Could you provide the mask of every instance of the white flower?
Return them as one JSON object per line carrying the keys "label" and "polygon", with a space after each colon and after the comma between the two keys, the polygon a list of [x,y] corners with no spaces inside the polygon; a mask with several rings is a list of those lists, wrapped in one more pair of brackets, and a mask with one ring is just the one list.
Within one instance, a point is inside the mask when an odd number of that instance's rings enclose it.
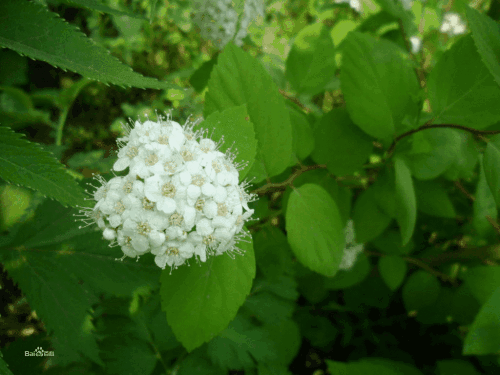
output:
{"label": "white flower", "polygon": [[344,229],[345,241],[346,246],[344,250],[343,257],[339,266],[339,269],[348,270],[352,268],[355,263],[357,259],[358,254],[363,251],[365,245],[361,244],[357,244],[355,241],[355,233],[352,220],[349,220],[346,225]]}
{"label": "white flower", "polygon": [[466,25],[461,19],[459,14],[451,12],[449,12],[444,15],[444,19],[440,29],[441,33],[446,33],[451,36],[456,35],[462,34],[466,32]]}
{"label": "white flower", "polygon": [[362,6],[360,0],[335,0],[335,3],[339,3],[337,4],[344,3],[349,3],[349,6],[353,9],[360,13],[362,9]]}
{"label": "white flower", "polygon": [[410,37],[411,48],[411,52],[414,54],[418,53],[420,50],[422,42],[422,39],[417,36],[414,36]]}
{"label": "white flower", "polygon": [[114,170],[130,169],[126,177],[114,177],[108,182],[99,176],[95,178],[102,184],[91,194],[96,203],[95,207],[83,209],[84,222],[89,225],[95,222],[102,231],[104,238],[120,246],[125,257],[137,257],[151,252],[155,257],[155,263],[163,269],[166,265],[177,267],[194,257],[204,263],[208,257],[238,250],[235,244],[249,234],[243,228],[245,222],[250,220],[253,211],[247,205],[255,197],[245,192],[248,183],[239,184],[239,169],[243,164],[234,164],[235,155],[218,151],[219,144],[205,137],[203,131],[192,131],[196,123],[187,123],[182,127],[168,117],[166,121],[162,117],[156,121],[136,122],[133,128],[128,127],[125,136],[120,139],[118,157]]}

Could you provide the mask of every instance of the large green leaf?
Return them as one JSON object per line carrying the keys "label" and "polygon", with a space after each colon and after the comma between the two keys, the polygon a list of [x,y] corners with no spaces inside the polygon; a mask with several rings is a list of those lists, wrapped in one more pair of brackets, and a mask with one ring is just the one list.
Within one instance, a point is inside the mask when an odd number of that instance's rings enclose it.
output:
{"label": "large green leaf", "polygon": [[481,305],[486,302],[497,288],[500,287],[500,266],[477,266],[466,270],[464,283]]}
{"label": "large green leaf", "polygon": [[488,215],[492,220],[496,220],[498,215],[498,211],[494,197],[487,183],[483,159],[483,155],[479,155],[480,165],[480,171],[479,180],[477,184],[473,206],[473,218],[472,223],[477,232],[481,236],[486,236],[494,232],[494,229],[489,221],[487,217]]}
{"label": "large green leaf", "polygon": [[311,127],[306,115],[293,106],[288,106],[289,115],[293,133],[293,150],[294,154],[292,161],[292,165],[296,165],[296,159],[303,160],[313,152],[314,148],[314,139]]}
{"label": "large green leaf", "polygon": [[140,262],[115,260],[122,254],[120,248],[110,249],[109,243],[102,238],[102,233],[91,228],[79,229],[73,218],[74,210],[65,208],[56,202],[47,200],[38,207],[33,219],[27,222],[20,227],[11,243],[0,251],[1,260],[6,270],[27,297],[31,308],[35,310],[53,337],[54,350],[62,361],[70,358],[77,353],[81,353],[99,363],[97,347],[94,336],[84,329],[86,316],[92,305],[99,301],[99,295],[103,292],[118,295],[130,295],[136,288],[145,286],[154,287],[158,282],[161,270],[155,265],[152,257],[146,255]]}
{"label": "large green leaf", "polygon": [[237,151],[237,156],[234,163],[248,163],[246,167],[239,172],[240,181],[247,175],[252,166],[256,156],[257,141],[255,137],[254,127],[248,116],[246,108],[243,104],[243,106],[228,108],[221,112],[213,112],[198,126],[194,129],[201,127],[207,129],[215,142],[224,139],[224,143],[220,150],[223,152],[234,145],[233,152]]}
{"label": "large green leaf", "polygon": [[335,76],[336,63],[335,62],[335,53],[334,46],[328,28],[319,22],[307,26],[300,31],[295,38],[293,44],[286,61],[286,76],[294,88],[300,93],[305,93],[313,95],[324,90],[324,88]]}
{"label": "large green leaf", "polygon": [[189,352],[212,339],[225,329],[234,317],[250,291],[256,270],[253,243],[241,242],[236,245],[245,251],[244,255],[236,255],[233,260],[228,253],[208,258],[206,262],[188,267],[180,267],[170,274],[168,270],[162,271],[160,293],[162,300],[162,309],[167,313],[167,320],[177,338]]}
{"label": "large green leaf", "polygon": [[63,165],[56,160],[51,153],[43,150],[39,145],[30,142],[23,138],[23,134],[16,133],[6,127],[0,127],[0,177],[6,181],[13,184],[25,186],[40,192],[44,195],[57,200],[62,204],[66,206],[85,206],[85,196],[82,190],[65,169]]}
{"label": "large green leaf", "polygon": [[436,181],[423,181],[415,180],[414,183],[417,204],[418,210],[432,216],[448,218],[454,218],[456,214],[453,204],[446,190]]}
{"label": "large green leaf", "polygon": [[359,195],[354,205],[353,216],[354,226],[358,241],[361,243],[367,242],[372,240],[379,236],[389,225],[392,219],[389,215],[388,215],[377,205],[374,193],[372,189],[368,189]]}
{"label": "large green leaf", "polygon": [[409,242],[413,234],[415,227],[417,210],[415,194],[412,177],[409,169],[403,160],[396,156],[395,161],[395,176],[396,194],[395,198],[396,206],[396,219],[399,225],[401,233],[403,246]]}
{"label": "large green leaf", "polygon": [[466,12],[469,26],[472,32],[472,36],[478,51],[481,56],[484,63],[496,81],[499,86],[500,84],[500,67],[499,63],[500,59],[500,32],[497,23],[486,15],[481,13],[473,8],[466,6]]}
{"label": "large green leaf", "polygon": [[384,40],[377,41],[373,37],[357,32],[350,32],[343,42],[343,50],[341,80],[341,84],[347,108],[352,119],[365,133],[377,138],[392,138],[405,116],[417,113],[418,107],[414,100],[419,92],[419,85],[415,73],[407,59],[399,48],[391,42]]}
{"label": "large green leaf", "polygon": [[380,258],[378,265],[378,268],[381,276],[384,281],[391,290],[396,290],[400,286],[403,281],[407,271],[407,266],[405,261],[399,256],[385,256]]}
{"label": "large green leaf", "polygon": [[347,111],[343,108],[339,108],[331,111],[320,118],[314,129],[314,137],[315,147],[311,156],[317,164],[326,164],[329,171],[336,175],[350,175],[357,171],[367,160],[373,148],[372,139],[360,130],[351,120]]}
{"label": "large green leaf", "polygon": [[312,270],[326,276],[334,276],[338,270],[342,257],[345,242],[341,217],[336,203],[324,189],[318,185],[312,184],[305,184],[292,193],[288,202],[286,214],[286,227],[288,239],[294,253],[300,262]]}
{"label": "large green leaf", "polygon": [[477,355],[498,354],[500,350],[500,288],[499,286],[492,294],[486,303],[482,307],[469,330],[464,342],[463,353],[465,355]]}
{"label": "large green leaf", "polygon": [[236,46],[229,44],[219,56],[217,64],[212,71],[208,85],[208,93],[206,94],[204,114],[206,117],[214,111],[222,111],[228,107],[246,104],[250,119],[254,125],[256,137],[258,142],[258,154],[257,161],[249,175],[256,176],[252,173],[254,169],[263,165],[268,175],[273,176],[281,173],[288,167],[292,153],[292,130],[288,113],[284,101],[272,79],[259,62]]}
{"label": "large green leaf", "polygon": [[434,115],[434,123],[463,125],[478,129],[484,129],[500,120],[500,108],[497,104],[500,100],[500,88],[483,62],[470,35],[466,35],[460,39],[447,51],[443,55],[432,70],[427,84],[430,104]]}
{"label": "large green leaf", "polygon": [[489,142],[484,153],[483,161],[485,177],[493,197],[498,207],[500,207],[500,150],[498,147],[500,137],[496,136],[497,144],[492,141]]}
{"label": "large green leaf", "polygon": [[402,292],[403,301],[408,312],[414,310],[419,310],[431,305],[437,300],[440,292],[441,286],[436,277],[422,270],[419,270],[410,275],[403,287]]}
{"label": "large green leaf", "polygon": [[97,45],[80,32],[43,6],[33,2],[13,0],[5,0],[0,2],[0,12],[3,16],[0,32],[0,45],[14,50],[33,59],[45,61],[55,66],[73,71],[91,79],[123,86],[160,89],[173,88],[173,85],[140,75],[111,55],[102,47]]}

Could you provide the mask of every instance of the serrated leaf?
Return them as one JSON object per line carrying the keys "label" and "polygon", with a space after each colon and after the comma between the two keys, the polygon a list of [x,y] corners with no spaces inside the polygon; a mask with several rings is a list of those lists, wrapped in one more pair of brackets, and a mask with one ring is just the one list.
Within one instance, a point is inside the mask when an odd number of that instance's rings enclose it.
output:
{"label": "serrated leaf", "polygon": [[160,293],[162,300],[162,309],[167,313],[167,320],[177,338],[189,352],[209,341],[226,328],[229,323],[234,317],[250,291],[255,274],[255,260],[252,240],[250,243],[240,242],[237,246],[245,251],[245,255],[236,255],[234,260],[226,254],[208,258],[206,262],[199,265],[180,267],[170,275],[168,270],[162,272]]}
{"label": "serrated leaf", "polygon": [[75,5],[92,10],[94,10],[105,13],[110,14],[117,16],[124,16],[141,19],[145,20],[145,17],[131,12],[127,12],[116,9],[110,7],[105,5],[97,0],[60,0],[61,2],[66,3],[71,5]]}
{"label": "serrated leaf", "polygon": [[[255,133],[258,144],[257,158],[254,169],[263,166],[270,177],[281,173],[288,167],[292,151],[292,130],[288,113],[283,98],[269,75],[258,61],[236,46],[229,44],[219,56],[217,64],[212,71],[208,86],[208,92],[205,97],[205,106],[204,113],[206,117],[214,111],[222,111],[228,107],[246,104],[250,119],[255,127]],[[260,172],[258,178],[262,178]]]}
{"label": "serrated leaf", "polygon": [[397,256],[387,256],[379,258],[378,268],[381,276],[384,281],[391,290],[395,290],[399,288],[405,277],[407,269],[407,264],[401,257]]}
{"label": "serrated leaf", "polygon": [[331,111],[324,115],[316,124],[314,128],[314,137],[315,147],[311,155],[314,161],[319,164],[326,164],[329,171],[336,175],[350,175],[357,171],[367,160],[373,148],[372,139],[360,130],[351,120],[347,111],[343,108],[338,108]]}
{"label": "serrated leaf", "polygon": [[[434,123],[449,124],[456,124],[471,127],[475,129],[484,129],[500,120],[500,109],[497,104],[500,100],[500,88],[483,62],[470,35],[466,35],[460,39],[447,51],[441,57],[431,72],[427,83],[430,104],[434,115]],[[473,71],[473,76],[469,73]]]}
{"label": "serrated leaf", "polygon": [[209,133],[216,142],[223,138],[224,142],[220,150],[223,152],[234,145],[233,151],[237,150],[238,154],[235,160],[236,163],[248,163],[239,173],[240,181],[243,180],[251,169],[256,157],[257,141],[255,137],[254,125],[250,120],[247,112],[246,105],[241,106],[228,108],[221,112],[216,111],[210,114],[200,125],[195,127],[195,129],[200,127],[209,130]]}
{"label": "serrated leaf", "polygon": [[99,362],[95,337],[83,330],[87,313],[93,303],[98,302],[100,293],[128,295],[136,288],[146,285],[152,287],[157,284],[160,273],[152,258],[140,260],[142,262],[116,260],[122,251],[110,249],[107,241],[102,239],[102,232],[91,229],[79,229],[73,218],[74,210],[65,208],[56,202],[47,200],[38,207],[33,219],[20,226],[13,242],[1,250],[0,256],[5,269],[27,297],[31,308],[35,310],[49,331],[56,338],[53,342],[54,350],[62,355],[69,353],[78,357],[78,353],[82,353],[93,360]]}
{"label": "serrated leaf", "polygon": [[286,70],[285,75],[295,89],[300,93],[305,93],[311,95],[321,92],[324,88],[335,76],[336,63],[335,62],[335,51],[333,43],[327,27],[320,23],[316,23],[305,27],[296,35],[293,44],[286,61]]}
{"label": "serrated leaf", "polygon": [[343,232],[344,228],[337,205],[327,192],[320,185],[306,184],[294,190],[289,199],[286,214],[286,227],[288,240],[294,253],[300,262],[312,270],[326,276],[334,276],[338,270],[342,258],[345,240]]}
{"label": "serrated leaf", "polygon": [[412,177],[409,169],[403,160],[396,156],[395,161],[395,178],[396,194],[395,198],[396,204],[396,219],[399,225],[401,231],[403,247],[409,242],[413,234],[416,222],[417,210],[415,194]]}
{"label": "serrated leaf", "polygon": [[483,160],[484,169],[485,177],[493,197],[498,207],[500,207],[500,150],[494,142],[489,142],[484,153]]}
{"label": "serrated leaf", "polygon": [[472,32],[472,36],[478,51],[482,58],[482,60],[496,81],[499,86],[500,84],[500,66],[498,62],[500,61],[500,33],[497,23],[486,15],[481,13],[472,7],[466,6],[465,9],[468,21],[468,24]]}
{"label": "serrated leaf", "polygon": [[436,277],[422,270],[419,270],[410,275],[403,287],[402,292],[403,301],[407,311],[417,310],[422,309],[433,304],[437,299],[440,292],[441,286]]}
{"label": "serrated leaf", "polygon": [[456,217],[455,209],[447,192],[440,184],[435,181],[421,181],[415,180],[414,183],[417,205],[418,210],[432,216],[448,218],[452,218]]}
{"label": "serrated leaf", "polygon": [[128,87],[151,88],[158,89],[172,88],[176,86],[145,77],[133,71],[130,67],[123,64],[102,47],[97,45],[91,40],[44,7],[34,2],[11,0],[5,0],[0,3],[0,14],[2,14],[2,27],[0,31],[0,45],[37,60],[42,60],[54,66],[73,71],[91,79]]}
{"label": "serrated leaf", "polygon": [[28,187],[58,201],[65,206],[85,206],[85,196],[82,190],[78,185],[65,170],[63,165],[54,158],[52,154],[41,149],[41,147],[22,138],[23,135],[14,132],[6,127],[0,127],[0,177],[10,183],[16,184]]}
{"label": "serrated leaf", "polygon": [[397,46],[385,40],[376,41],[373,37],[357,32],[350,32],[343,42],[343,50],[341,80],[342,89],[346,103],[346,107],[354,123],[366,133],[376,138],[389,138],[394,136],[395,132],[400,126],[405,115],[416,114],[419,108],[412,98],[419,94],[419,86],[414,71]]}
{"label": "serrated leaf", "polygon": [[497,311],[500,311],[500,286],[493,293],[485,304],[481,308],[468,332],[467,336],[465,338],[463,349],[463,355],[479,355],[498,354],[500,351],[500,316]]}

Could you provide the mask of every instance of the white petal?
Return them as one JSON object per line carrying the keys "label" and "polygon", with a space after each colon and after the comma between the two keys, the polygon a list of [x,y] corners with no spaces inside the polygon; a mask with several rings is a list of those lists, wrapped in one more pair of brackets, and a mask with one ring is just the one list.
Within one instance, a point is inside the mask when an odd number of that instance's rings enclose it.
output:
{"label": "white petal", "polygon": [[210,220],[206,219],[202,219],[197,223],[196,228],[197,233],[198,233],[202,236],[206,236],[211,234],[214,230],[214,229],[211,224]]}
{"label": "white petal", "polygon": [[168,256],[164,254],[162,255],[157,255],[155,258],[155,262],[157,265],[159,267],[163,269],[165,269],[165,268],[167,261]]}
{"label": "white petal", "polygon": [[171,214],[176,210],[177,206],[177,205],[174,199],[170,198],[164,198],[157,202],[157,209],[167,214]]}
{"label": "white petal", "polygon": [[201,188],[195,185],[189,185],[187,189],[187,196],[192,199],[196,199],[200,196],[201,192]]}
{"label": "white petal", "polygon": [[190,173],[186,171],[182,171],[179,176],[181,184],[186,185],[186,186],[190,184],[191,184],[192,178]]}
{"label": "white petal", "polygon": [[103,235],[104,239],[109,240],[114,240],[116,237],[116,232],[113,230],[109,228],[107,228],[103,231]]}
{"label": "white petal", "polygon": [[201,190],[204,195],[211,197],[213,197],[216,191],[215,187],[211,184],[210,183],[206,183],[202,186]]}
{"label": "white petal", "polygon": [[203,213],[209,218],[214,218],[217,214],[217,205],[214,201],[210,200],[211,201],[206,202],[203,208]]}
{"label": "white petal", "polygon": [[138,253],[131,247],[127,245],[123,246],[121,248],[124,254],[128,256],[133,258],[137,257]]}
{"label": "white petal", "polygon": [[146,253],[149,248],[149,242],[147,238],[143,236],[139,235],[137,235],[132,238],[131,243],[131,244],[136,251],[140,254]]}
{"label": "white petal", "polygon": [[113,168],[116,171],[122,171],[127,168],[130,164],[130,162],[131,160],[127,157],[123,158],[120,158],[114,163]]}
{"label": "white petal", "polygon": [[149,234],[149,238],[152,246],[157,247],[161,246],[165,240],[165,234],[161,232],[155,231],[154,231]]}
{"label": "white petal", "polygon": [[218,203],[224,203],[226,200],[227,196],[227,192],[225,188],[221,186],[217,186],[215,195],[214,196],[214,201]]}

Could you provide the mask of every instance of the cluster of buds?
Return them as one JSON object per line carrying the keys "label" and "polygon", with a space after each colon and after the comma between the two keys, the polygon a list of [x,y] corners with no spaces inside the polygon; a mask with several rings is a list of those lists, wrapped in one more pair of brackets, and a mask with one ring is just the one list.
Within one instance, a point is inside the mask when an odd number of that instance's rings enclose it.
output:
{"label": "cluster of buds", "polygon": [[192,131],[197,122],[188,122],[182,126],[168,118],[158,117],[157,121],[135,122],[132,127],[126,125],[126,135],[118,140],[119,149],[118,158],[113,167],[114,171],[122,171],[129,167],[129,174],[124,177],[116,176],[107,182],[101,175],[95,177],[101,184],[91,196],[97,203],[91,208],[81,207],[86,225],[96,223],[102,231],[105,239],[111,241],[110,246],[120,245],[125,256],[135,258],[150,252],[155,256],[155,263],[163,269],[167,265],[175,269],[194,256],[204,263],[209,255],[231,254],[240,250],[235,245],[250,234],[242,228],[244,224],[250,218],[254,211],[248,208],[248,203],[255,199],[255,195],[245,192],[248,182],[239,183],[239,172],[247,164],[234,162],[236,156],[230,149],[223,153],[218,150],[224,139],[217,143],[206,136],[206,130]]}

